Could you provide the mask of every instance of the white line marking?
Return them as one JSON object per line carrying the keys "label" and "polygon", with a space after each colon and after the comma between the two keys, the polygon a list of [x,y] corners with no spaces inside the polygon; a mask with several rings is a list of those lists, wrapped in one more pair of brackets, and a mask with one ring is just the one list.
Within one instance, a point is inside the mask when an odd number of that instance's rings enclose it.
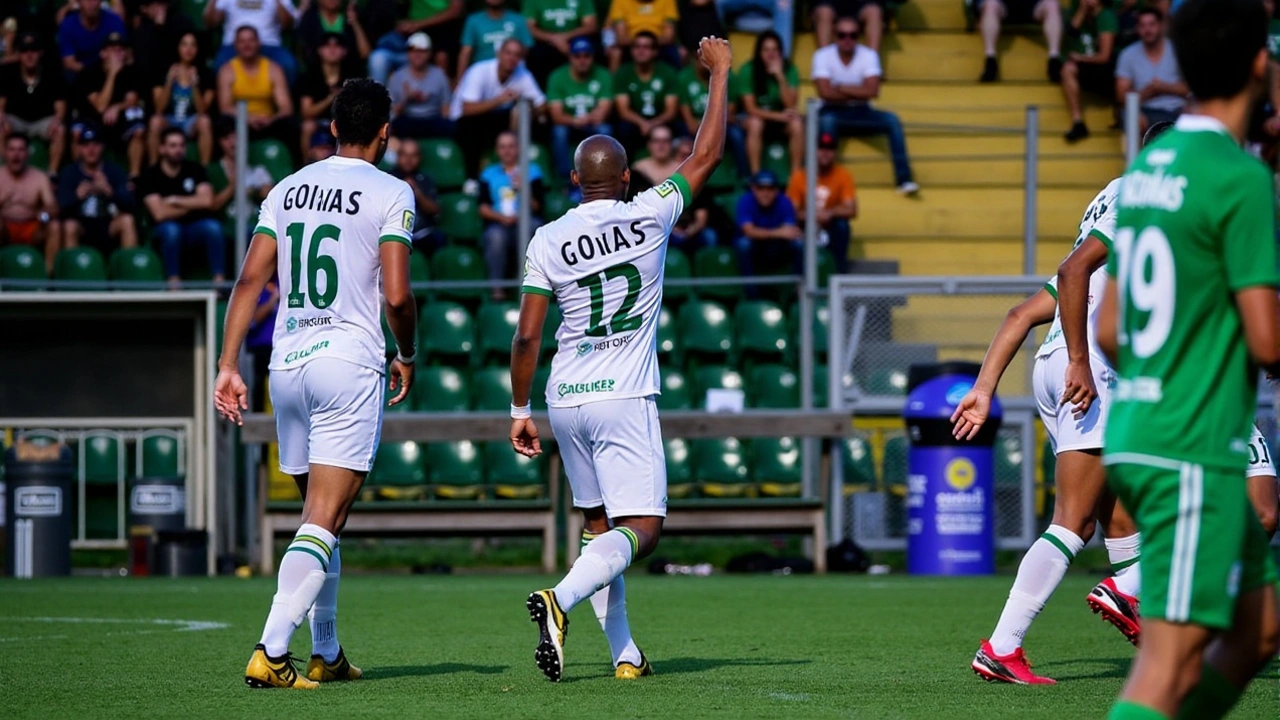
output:
{"label": "white line marking", "polygon": [[[9,616],[0,618],[0,622],[26,622],[56,624],[135,624],[172,627],[174,631],[183,632],[217,630],[229,628],[231,624],[214,621],[144,618],[98,618],[76,617]],[[145,634],[155,632],[155,630],[135,630],[110,634]],[[16,637],[14,638],[0,638],[0,642],[25,640],[29,638]],[[43,636],[49,639],[66,636]]]}

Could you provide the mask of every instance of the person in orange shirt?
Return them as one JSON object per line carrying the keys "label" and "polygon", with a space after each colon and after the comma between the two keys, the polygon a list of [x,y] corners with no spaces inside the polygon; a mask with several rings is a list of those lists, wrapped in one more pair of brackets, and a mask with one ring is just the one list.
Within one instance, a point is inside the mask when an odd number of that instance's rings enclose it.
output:
{"label": "person in orange shirt", "polygon": [[[829,239],[829,248],[835,261],[837,272],[845,273],[848,263],[848,248],[851,238],[850,221],[857,217],[858,208],[854,178],[846,169],[836,163],[838,140],[832,133],[822,133],[819,137],[817,154],[818,174],[816,189],[817,220],[822,230],[826,232]],[[788,185],[787,194],[795,207],[799,219],[803,222],[806,217],[806,176],[803,169],[797,169],[792,173]]]}
{"label": "person in orange shirt", "polygon": [[610,71],[615,72],[629,54],[632,41],[639,33],[650,32],[658,39],[660,59],[677,68],[681,65],[676,29],[679,13],[675,0],[613,0],[607,19],[604,35],[604,44],[607,49]]}

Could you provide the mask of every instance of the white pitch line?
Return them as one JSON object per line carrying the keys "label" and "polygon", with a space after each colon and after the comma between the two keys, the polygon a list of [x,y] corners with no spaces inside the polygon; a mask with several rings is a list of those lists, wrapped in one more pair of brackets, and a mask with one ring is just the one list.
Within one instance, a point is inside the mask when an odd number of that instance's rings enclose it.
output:
{"label": "white pitch line", "polygon": [[178,632],[217,630],[231,627],[228,623],[212,621],[145,618],[104,618],[70,617],[16,616],[0,617],[0,623],[9,622],[64,623],[77,624],[137,624],[167,626],[173,626]]}

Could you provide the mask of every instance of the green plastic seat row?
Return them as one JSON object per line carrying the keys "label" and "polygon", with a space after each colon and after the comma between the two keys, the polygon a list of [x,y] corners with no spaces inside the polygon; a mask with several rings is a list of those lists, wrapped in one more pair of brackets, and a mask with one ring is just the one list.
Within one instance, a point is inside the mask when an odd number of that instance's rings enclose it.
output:
{"label": "green plastic seat row", "polygon": [[546,481],[544,461],[515,454],[507,441],[479,443],[464,440],[455,442],[421,443],[412,441],[382,443],[377,450],[369,484],[376,486],[397,486],[440,485],[467,487],[481,485],[544,485]]}
{"label": "green plastic seat row", "polygon": [[[469,411],[504,412],[508,410],[511,397],[510,371],[503,367],[487,367],[474,370],[469,375],[454,367],[433,365],[418,369],[414,386],[407,401],[388,408],[387,412],[464,412]],[[548,367],[540,367],[535,373],[532,388],[532,403],[538,409],[545,409],[545,390],[550,371]],[[388,386],[385,396],[388,400],[396,395]]]}

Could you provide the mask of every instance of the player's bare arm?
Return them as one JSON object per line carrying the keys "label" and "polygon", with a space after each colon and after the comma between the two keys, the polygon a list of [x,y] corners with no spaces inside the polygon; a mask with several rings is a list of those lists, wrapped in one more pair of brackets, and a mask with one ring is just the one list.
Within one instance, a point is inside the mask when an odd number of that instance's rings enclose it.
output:
{"label": "player's bare arm", "polygon": [[275,238],[265,233],[256,233],[252,239],[239,277],[233,287],[229,300],[224,327],[223,348],[218,364],[219,371],[215,382],[214,403],[217,410],[225,418],[239,425],[243,424],[241,412],[248,409],[248,388],[239,372],[239,354],[253,318],[258,299],[276,269],[277,242]]}
{"label": "player's bare arm", "polygon": [[397,241],[380,244],[380,252],[387,323],[397,343],[398,350],[389,370],[391,390],[398,391],[396,396],[389,401],[388,406],[397,405],[406,399],[414,381],[414,360],[416,356],[416,305],[410,285],[409,268],[410,247]]}
{"label": "player's bare arm", "polygon": [[1032,328],[1050,322],[1054,317],[1057,304],[1052,295],[1043,288],[1018,305],[1009,310],[991,343],[974,386],[961,401],[950,419],[954,423],[953,435],[958,439],[971,439],[976,436],[988,416],[991,399],[1003,374],[1023,343]]}
{"label": "player's bare arm", "polygon": [[550,300],[546,295],[526,292],[522,294],[519,318],[516,332],[513,338],[511,355],[512,407],[513,419],[510,437],[515,452],[530,457],[536,457],[542,452],[537,428],[531,417],[526,416],[530,402],[531,388],[540,349],[542,331]]}
{"label": "player's bare arm", "polygon": [[1249,351],[1255,362],[1271,374],[1280,374],[1280,330],[1277,326],[1280,321],[1280,300],[1273,286],[1259,286],[1241,289],[1235,293],[1235,302],[1239,311]]}
{"label": "player's bare arm", "polygon": [[1090,363],[1087,332],[1090,276],[1107,262],[1108,248],[1096,235],[1091,234],[1065,258],[1059,267],[1057,284],[1059,312],[1064,339],[1068,354],[1068,363],[1065,374],[1061,403],[1074,405],[1078,416],[1085,414],[1098,395]]}
{"label": "player's bare arm", "polygon": [[728,40],[707,36],[700,41],[698,54],[701,61],[710,71],[708,104],[696,136],[691,156],[683,162],[677,171],[688,183],[693,195],[697,195],[718,166],[723,156],[728,114],[728,88],[732,66],[732,54]]}
{"label": "player's bare arm", "polygon": [[1118,284],[1114,278],[1109,278],[1102,299],[1096,328],[1097,340],[1099,347],[1114,366],[1118,356],[1118,324],[1116,298],[1118,291]]}

